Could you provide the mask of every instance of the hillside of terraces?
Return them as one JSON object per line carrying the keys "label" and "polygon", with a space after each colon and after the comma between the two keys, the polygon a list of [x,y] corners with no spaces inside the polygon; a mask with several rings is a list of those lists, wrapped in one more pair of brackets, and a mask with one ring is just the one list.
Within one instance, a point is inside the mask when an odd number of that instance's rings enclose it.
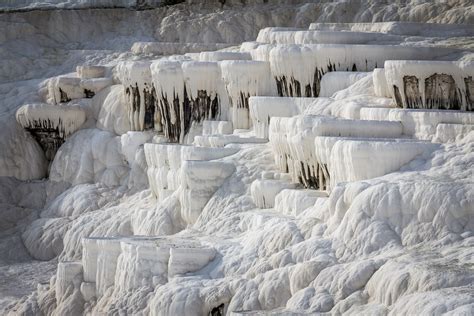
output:
{"label": "hillside of terraces", "polygon": [[[474,313],[474,49],[473,4],[461,1],[445,4],[407,0],[395,5],[356,1],[226,1],[206,2],[189,0],[179,4],[137,11],[127,8],[62,9],[55,7],[39,10],[25,0],[25,8],[1,13],[4,30],[0,79],[0,121],[5,124],[0,141],[0,279],[0,313],[8,315],[468,315]],[[60,28],[68,18],[71,29]]]}

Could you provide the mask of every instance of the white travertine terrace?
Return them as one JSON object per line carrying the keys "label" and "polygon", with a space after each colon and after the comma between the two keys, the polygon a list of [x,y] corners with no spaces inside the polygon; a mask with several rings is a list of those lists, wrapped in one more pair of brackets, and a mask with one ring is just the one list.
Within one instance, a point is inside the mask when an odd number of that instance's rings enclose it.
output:
{"label": "white travertine terrace", "polygon": [[100,78],[105,77],[107,69],[107,68],[103,66],[91,65],[82,65],[76,67],[76,72],[81,79],[87,79]]}
{"label": "white travertine terrace", "polygon": [[80,85],[81,79],[74,74],[69,75],[65,75],[52,78],[48,81],[48,97],[47,101],[51,104],[57,104],[71,101],[73,99],[85,98],[84,92]]}
{"label": "white travertine terrace", "polygon": [[256,179],[252,184],[250,188],[251,192],[252,198],[256,206],[261,209],[273,208],[275,205],[275,199],[278,194],[283,190],[290,189],[296,189],[296,183],[289,183],[285,180],[273,179]]}
{"label": "white travertine terrace", "polygon": [[275,210],[283,214],[297,217],[307,209],[313,206],[317,203],[320,203],[326,200],[328,196],[326,192],[319,191],[306,189],[284,189],[278,193],[275,198]]}
{"label": "white travertine terrace", "polygon": [[343,90],[349,87],[354,84],[361,79],[371,74],[370,72],[340,71],[325,73],[321,79],[320,85],[321,89],[318,97],[330,97],[338,91]]}
{"label": "white travertine terrace", "polygon": [[315,156],[314,139],[318,136],[329,136],[378,137],[400,137],[402,134],[402,125],[398,122],[359,120],[353,120],[339,119],[331,117],[313,116],[301,116],[279,118],[275,117],[270,120],[269,137],[272,148],[275,156],[275,160],[281,171],[288,172],[292,175],[293,181],[302,183],[306,188],[316,188],[322,190],[328,189],[328,180],[327,167],[319,163]]}
{"label": "white travertine terrace", "polygon": [[249,112],[249,105],[248,101],[249,97],[261,95],[269,96],[276,95],[276,91],[274,86],[271,82],[270,66],[268,62],[258,61],[234,60],[236,61],[224,61],[220,62],[221,73],[229,96],[231,100],[231,116],[234,129],[247,129],[251,127],[251,122]]}
{"label": "white travertine terrace", "polygon": [[375,68],[373,71],[373,82],[375,95],[379,97],[387,97],[387,98],[391,97],[391,90],[388,86],[387,81],[385,75],[385,69],[383,68]]}
{"label": "white travertine terrace", "polygon": [[457,37],[470,36],[474,35],[471,25],[453,24],[429,23],[407,22],[398,22],[393,22],[358,23],[310,23],[309,30],[355,31],[354,32],[360,31],[363,32],[375,32],[399,35],[420,36],[437,36],[448,33],[451,36]]}
{"label": "white travertine terrace", "polygon": [[35,104],[26,104],[19,108],[16,113],[16,120],[21,126],[31,132],[43,149],[47,159],[51,161],[59,147],[60,147],[67,137],[71,135],[81,127],[86,120],[86,113],[80,106],[74,105],[53,105],[41,103]]}
{"label": "white travertine terrace", "polygon": [[459,111],[433,110],[422,110],[412,109],[408,110],[402,109],[380,108],[362,108],[360,111],[360,118],[366,120],[380,120],[397,121],[401,123],[403,127],[403,134],[409,136],[425,140],[431,140],[436,132],[437,125],[441,123],[460,124],[474,124],[474,113]]}
{"label": "white travertine terrace", "polygon": [[316,97],[320,95],[320,81],[325,73],[333,71],[370,71],[383,65],[386,60],[399,59],[410,60],[419,59],[428,60],[452,54],[456,50],[445,48],[421,47],[415,47],[395,45],[356,45],[334,44],[310,44],[306,45],[278,45],[270,51],[270,60],[272,75],[276,81],[279,96],[297,96]]}
{"label": "white travertine terrace", "polygon": [[291,117],[300,114],[312,103],[317,99],[313,98],[282,97],[256,97],[249,97],[249,105],[250,115],[255,133],[257,137],[268,139],[268,125],[269,127],[271,117]]}
{"label": "white travertine terrace", "polygon": [[474,111],[474,62],[430,61],[418,61],[390,60],[385,62],[385,77],[393,99],[394,99],[399,107],[407,108],[428,109],[440,109],[455,110]]}
{"label": "white travertine terrace", "polygon": [[369,32],[341,31],[301,30],[297,31],[279,30],[271,30],[266,36],[261,38],[266,41],[262,43],[277,44],[367,44],[371,43],[373,44],[381,42],[384,43],[399,42],[403,39],[399,36],[391,35],[381,33]]}
{"label": "white travertine terrace", "polygon": [[150,62],[146,61],[125,61],[119,63],[116,67],[116,72],[118,77],[124,88],[126,101],[127,103],[131,131],[141,131],[151,129],[161,130],[161,121],[160,112],[156,110],[156,97],[154,89],[152,85],[150,66]]}

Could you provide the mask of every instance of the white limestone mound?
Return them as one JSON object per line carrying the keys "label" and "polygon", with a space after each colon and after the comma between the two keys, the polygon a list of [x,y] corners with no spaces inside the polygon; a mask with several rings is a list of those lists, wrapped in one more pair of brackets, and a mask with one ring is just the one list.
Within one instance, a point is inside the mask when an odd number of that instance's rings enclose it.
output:
{"label": "white limestone mound", "polygon": [[127,107],[128,119],[130,123],[130,127],[132,131],[140,131],[152,129],[161,130],[161,121],[160,112],[156,110],[156,94],[155,89],[152,85],[152,81],[150,67],[151,62],[145,61],[124,61],[117,64],[115,69],[117,76],[122,84],[125,92],[125,99],[127,103]]}
{"label": "white limestone mound", "polygon": [[268,125],[269,127],[271,117],[291,117],[300,114],[312,103],[317,99],[315,98],[278,97],[256,97],[249,97],[249,105],[250,115],[255,133],[257,137],[268,139]]}
{"label": "white limestone mound", "polygon": [[428,110],[406,109],[392,109],[362,108],[360,111],[360,118],[368,120],[374,119],[381,120],[397,121],[401,123],[403,127],[403,134],[409,136],[424,140],[431,140],[435,136],[437,127],[439,123],[460,124],[474,124],[474,114],[470,112],[447,110]]}
{"label": "white limestone mound", "polygon": [[53,159],[58,149],[64,142],[68,136],[72,135],[75,131],[79,129],[86,119],[85,111],[79,106],[71,105],[51,105],[42,103],[30,104],[24,105],[17,110],[16,117],[18,123],[24,128],[29,131],[38,142],[45,153],[46,158],[49,160]]}
{"label": "white limestone mound", "polygon": [[[329,160],[329,168],[331,187],[334,188],[336,184],[343,182],[357,181],[369,179],[381,176],[398,170],[419,155],[428,155],[433,151],[438,148],[438,144],[418,141],[407,141],[385,140],[379,141],[372,139],[367,140],[340,140],[334,143]],[[378,163],[372,163],[368,166],[367,161],[375,161]]]}
{"label": "white limestone mound", "polygon": [[298,216],[307,209],[315,205],[318,200],[322,200],[327,199],[328,194],[326,192],[311,190],[284,189],[278,193],[275,197],[275,203],[274,207],[276,211],[280,212],[283,214],[297,217]]}
{"label": "white limestone mound", "polygon": [[233,44],[221,43],[188,43],[166,42],[135,42],[131,48],[132,53],[138,54],[169,55],[191,53],[199,53],[203,51],[207,51],[223,49],[228,47],[233,46]]}
{"label": "white limestone mound", "polygon": [[85,79],[100,78],[105,77],[107,69],[107,67],[95,65],[81,65],[76,67],[76,71],[78,75],[81,79]]}
{"label": "white limestone mound", "polygon": [[370,73],[364,72],[352,72],[336,71],[324,74],[320,81],[321,89],[319,95],[321,97],[330,97],[336,92],[347,88],[366,76],[370,75]]}
{"label": "white limestone mound", "polygon": [[385,77],[393,98],[399,107],[421,109],[436,109],[455,110],[474,111],[474,82],[472,78],[474,77],[474,63],[464,63],[445,61],[406,61],[390,60],[385,63]]}
{"label": "white limestone mound", "polygon": [[294,189],[297,187],[295,183],[292,183],[284,180],[272,179],[258,179],[253,182],[252,183],[250,188],[253,201],[257,207],[262,209],[273,208],[275,205],[275,199],[278,194],[282,191],[286,189]]}
{"label": "white limestone mound", "polygon": [[270,51],[270,60],[272,74],[275,78],[279,96],[298,96],[315,97],[319,96],[321,87],[321,78],[325,73],[333,71],[370,71],[383,65],[386,60],[400,59],[409,60],[419,59],[428,60],[451,54],[457,50],[442,48],[400,46],[394,45],[356,45],[334,44],[310,44],[306,45],[279,45]]}
{"label": "white limestone mound", "polygon": [[271,79],[270,66],[268,62],[256,61],[245,61],[237,60],[235,61],[224,61],[220,62],[221,73],[229,96],[231,101],[232,112],[231,116],[234,129],[247,129],[251,127],[251,121],[249,115],[249,106],[248,99],[252,96],[269,96],[276,95],[276,91],[271,83]]}
{"label": "white limestone mound", "polygon": [[50,181],[58,183],[65,183],[71,185],[75,185],[83,183],[101,183],[107,186],[117,186],[124,183],[129,172],[129,168],[126,163],[121,149],[120,138],[109,132],[103,131],[96,129],[86,129],[76,133],[65,142],[58,151],[52,162],[50,170]]}

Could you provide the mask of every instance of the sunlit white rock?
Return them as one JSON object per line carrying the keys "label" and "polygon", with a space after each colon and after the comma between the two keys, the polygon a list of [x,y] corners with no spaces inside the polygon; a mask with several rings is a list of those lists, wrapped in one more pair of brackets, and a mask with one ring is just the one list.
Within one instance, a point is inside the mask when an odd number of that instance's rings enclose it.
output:
{"label": "sunlit white rock", "polygon": [[262,209],[269,208],[273,208],[275,205],[275,197],[283,190],[288,189],[292,189],[296,188],[296,184],[282,180],[268,179],[256,179],[252,184],[250,188],[251,192],[252,198],[257,207]]}
{"label": "sunlit white rock", "polygon": [[290,117],[302,113],[310,104],[316,100],[315,98],[269,97],[250,97],[249,102],[250,116],[252,120],[252,124],[255,131],[256,136],[262,138],[268,138],[268,128],[271,117]]}
{"label": "sunlit white rock", "polygon": [[82,79],[100,78],[105,76],[107,69],[107,68],[103,66],[93,65],[81,65],[76,67],[76,71],[79,77]]}
{"label": "sunlit white rock", "polygon": [[319,96],[322,97],[330,97],[336,92],[347,88],[359,80],[369,75],[369,73],[363,72],[351,72],[337,71],[335,72],[330,72],[325,74],[321,79],[321,88]]}
{"label": "sunlit white rock", "polygon": [[52,105],[41,103],[36,104],[28,104],[21,107],[17,110],[16,117],[18,123],[23,127],[32,133],[43,149],[48,160],[52,160],[55,156],[56,152],[68,136],[69,136],[79,129],[86,119],[85,111],[79,106],[71,105]]}
{"label": "sunlit white rock", "polygon": [[64,75],[56,77],[49,79],[48,84],[48,95],[47,102],[51,104],[57,104],[70,101],[73,99],[77,99],[84,98],[85,94],[80,84],[81,82],[81,78],[77,77],[75,73],[70,75]]}
{"label": "sunlit white rock", "polygon": [[222,61],[220,65],[222,76],[226,86],[227,91],[231,100],[233,127],[237,129],[247,128],[251,127],[251,121],[249,115],[249,110],[248,97],[255,96],[261,95],[268,96],[276,95],[276,91],[271,83],[270,67],[268,62],[256,61]]}
{"label": "sunlit white rock", "polygon": [[288,215],[297,216],[310,207],[315,205],[316,201],[327,198],[327,194],[326,192],[310,190],[285,189],[278,193],[275,197],[275,210],[284,214]]}
{"label": "sunlit white rock", "polygon": [[136,131],[141,131],[151,129],[161,130],[161,121],[160,112],[156,108],[156,95],[152,85],[152,81],[149,61],[123,61],[118,64],[115,69],[117,75],[123,86],[125,93],[125,98],[128,108],[128,114],[131,130]]}
{"label": "sunlit white rock", "polygon": [[435,110],[397,109],[392,109],[362,108],[360,112],[361,119],[383,119],[391,121],[400,121],[403,127],[403,134],[426,140],[431,140],[436,133],[436,129],[439,123],[460,124],[474,124],[474,114],[469,112],[457,111]]}
{"label": "sunlit white rock", "polygon": [[[432,143],[412,141],[385,141],[363,140],[339,140],[334,145],[331,151],[330,161],[329,165],[331,185],[334,188],[336,184],[342,182],[363,180],[378,177],[396,171],[419,155],[428,154],[438,147]],[[378,162],[367,165],[367,161],[374,161]]]}

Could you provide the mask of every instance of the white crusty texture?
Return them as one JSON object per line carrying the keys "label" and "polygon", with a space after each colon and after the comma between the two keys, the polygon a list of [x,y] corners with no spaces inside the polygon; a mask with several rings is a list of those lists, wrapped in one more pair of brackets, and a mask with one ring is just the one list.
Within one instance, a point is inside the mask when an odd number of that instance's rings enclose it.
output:
{"label": "white crusty texture", "polygon": [[[398,170],[419,155],[429,155],[433,150],[437,148],[436,144],[424,142],[400,141],[352,140],[337,140],[330,150],[331,153],[328,161],[331,185],[334,188],[339,182],[359,181],[379,177]],[[366,161],[374,161],[369,166]]]}
{"label": "white crusty texture", "polygon": [[368,120],[377,119],[402,122],[403,130],[403,134],[420,139],[428,140],[432,140],[436,133],[436,129],[439,123],[460,124],[474,124],[474,113],[470,112],[437,110],[414,110],[392,109],[362,108],[360,111],[360,118]]}
{"label": "white crusty texture", "polygon": [[255,133],[257,137],[268,139],[268,128],[271,117],[291,117],[301,113],[311,104],[317,99],[315,98],[302,98],[290,97],[286,98],[282,97],[250,97],[249,100],[250,115]]}
{"label": "white crusty texture", "polygon": [[97,122],[97,128],[111,132],[112,132],[118,135],[122,135],[131,129],[130,120],[128,113],[128,107],[125,100],[124,89],[122,85],[113,85],[112,87],[104,89],[97,97],[103,97],[102,105],[99,112]]}
{"label": "white crusty texture", "polygon": [[122,155],[120,143],[120,138],[109,132],[102,131],[95,129],[88,129],[79,131],[65,142],[58,151],[51,165],[50,172],[50,180],[54,182],[63,182],[71,185],[75,185],[85,183],[102,183],[109,186],[116,186],[122,184],[129,170]]}
{"label": "white crusty texture", "polygon": [[[116,67],[116,73],[126,92],[128,89],[128,95],[124,95],[127,103],[128,115],[131,130],[137,131],[144,130],[145,106],[145,99],[144,90],[151,91],[151,85],[152,81],[151,79],[150,62],[146,61],[125,61],[119,63]],[[131,88],[137,88],[140,98],[140,103],[137,105],[139,109],[134,109],[134,94]],[[154,115],[157,115],[156,110]]]}
{"label": "white crusty texture", "polygon": [[355,83],[361,79],[369,75],[369,73],[365,72],[350,72],[339,71],[335,72],[326,73],[321,79],[321,88],[319,96],[322,97],[330,97],[336,92],[347,88]]}
{"label": "white crusty texture", "polygon": [[258,61],[222,61],[220,64],[222,75],[228,94],[231,100],[233,127],[237,129],[248,128],[251,126],[251,121],[249,116],[248,99],[251,96],[257,96],[261,95],[270,96],[277,94],[274,87],[271,82],[270,66],[268,62]]}
{"label": "white crusty texture", "polygon": [[[269,59],[273,76],[279,78],[285,77],[289,85],[296,85],[295,80],[300,84],[302,95],[311,96],[318,96],[319,91],[318,82],[324,73],[331,71],[371,71],[375,68],[382,66],[386,60],[399,59],[406,59],[410,60],[417,59],[428,60],[434,58],[439,58],[452,53],[456,50],[444,48],[416,47],[393,45],[355,45],[333,44],[309,44],[307,45],[279,45],[271,50]],[[317,91],[312,91],[312,95],[308,95],[305,91],[307,84],[314,90],[315,84]],[[290,93],[289,97],[295,95]]]}
{"label": "white crusty texture", "polygon": [[38,104],[28,104],[23,106],[17,110],[16,117],[18,123],[27,129],[57,129],[58,134],[61,138],[65,138],[69,136],[79,129],[86,119],[85,111],[79,106],[71,105],[52,105],[40,103]]}
{"label": "white crusty texture", "polygon": [[9,177],[14,177],[21,180],[41,179],[47,174],[47,162],[43,151],[39,145],[28,132],[23,129],[14,119],[10,118],[6,122],[2,121],[4,128],[0,142],[0,176]]}

